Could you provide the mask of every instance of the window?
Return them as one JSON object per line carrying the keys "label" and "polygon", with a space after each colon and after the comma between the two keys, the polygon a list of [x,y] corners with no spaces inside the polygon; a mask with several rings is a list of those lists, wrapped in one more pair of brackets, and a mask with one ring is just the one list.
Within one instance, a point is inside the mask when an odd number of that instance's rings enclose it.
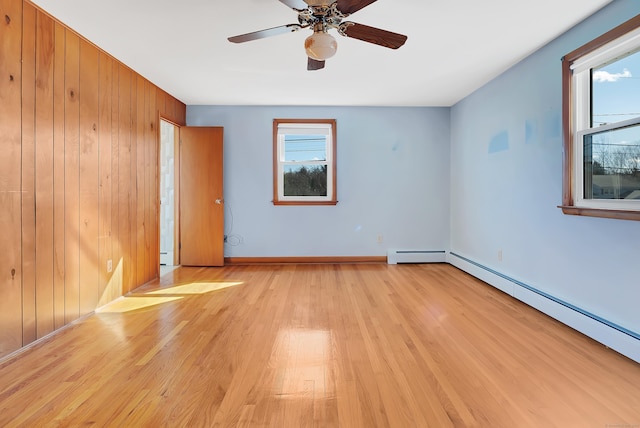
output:
{"label": "window", "polygon": [[612,218],[640,220],[640,15],[563,57],[563,122],[564,130],[563,203],[561,207],[565,214],[583,215]]}
{"label": "window", "polygon": [[336,121],[332,119],[274,119],[273,127],[274,173],[274,191],[273,204],[278,205],[337,205],[336,192]]}

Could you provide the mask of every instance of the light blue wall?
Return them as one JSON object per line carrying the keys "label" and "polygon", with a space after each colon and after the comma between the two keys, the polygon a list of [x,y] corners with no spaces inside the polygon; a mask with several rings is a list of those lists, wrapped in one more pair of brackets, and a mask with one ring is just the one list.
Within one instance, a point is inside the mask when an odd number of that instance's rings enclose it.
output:
{"label": "light blue wall", "polygon": [[[561,57],[597,36],[640,13],[640,2],[636,0],[616,0],[604,9],[451,108],[451,251],[630,330],[640,334],[640,222],[563,215],[560,209],[562,194]],[[634,76],[640,77],[640,70],[631,70]],[[498,260],[498,250],[502,250],[503,261]]]}
{"label": "light blue wall", "polygon": [[[448,108],[277,107],[187,106],[187,124],[193,126],[224,126],[224,185],[226,208],[225,228],[230,237],[225,249],[225,257],[348,256],[385,256],[387,248],[446,250],[449,245],[449,164],[450,112]],[[338,206],[314,207],[276,206],[272,205],[272,122],[274,118],[337,118]],[[383,244],[377,243],[378,234],[383,236]]]}
{"label": "light blue wall", "polygon": [[[225,171],[226,231],[231,240],[225,247],[226,257],[347,256],[383,256],[388,248],[448,250],[483,267],[500,282],[495,273],[515,280],[507,283],[516,288],[523,284],[637,334],[640,330],[640,222],[563,215],[560,209],[562,191],[561,56],[640,13],[639,0],[614,0],[610,5],[450,108],[271,107],[188,106],[187,123],[193,126],[215,125],[225,127]],[[272,120],[276,118],[337,118],[338,127],[338,205],[334,207],[275,207],[272,203]],[[602,341],[608,331],[588,326],[581,331],[590,331]],[[635,341],[631,344],[627,355],[638,355]],[[383,244],[376,243],[378,235],[383,235]],[[640,77],[640,70],[630,71]]]}

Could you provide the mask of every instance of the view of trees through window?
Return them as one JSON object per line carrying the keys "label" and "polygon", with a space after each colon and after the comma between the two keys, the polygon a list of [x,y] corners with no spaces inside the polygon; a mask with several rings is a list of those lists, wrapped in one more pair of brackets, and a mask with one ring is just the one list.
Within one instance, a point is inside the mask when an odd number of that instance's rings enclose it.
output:
{"label": "view of trees through window", "polygon": [[284,196],[327,196],[327,165],[321,165],[319,166],[302,166],[289,168],[284,174]]}
{"label": "view of trees through window", "polygon": [[284,159],[283,172],[284,196],[327,196],[327,143],[327,135],[311,133],[309,134],[288,134],[284,136]]}
{"label": "view of trees through window", "polygon": [[640,125],[617,129],[585,136],[584,143],[585,165],[585,197],[592,199],[640,199]]}

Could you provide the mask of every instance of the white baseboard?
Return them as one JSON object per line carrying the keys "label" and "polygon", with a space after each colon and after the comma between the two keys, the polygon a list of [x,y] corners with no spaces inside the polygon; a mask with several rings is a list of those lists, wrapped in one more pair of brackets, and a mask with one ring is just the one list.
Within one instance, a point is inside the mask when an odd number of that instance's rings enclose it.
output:
{"label": "white baseboard", "polygon": [[530,306],[595,340],[629,358],[640,363],[640,337],[637,333],[629,331],[624,328],[545,293],[532,287],[454,253],[447,253],[447,259],[448,263],[491,285]]}

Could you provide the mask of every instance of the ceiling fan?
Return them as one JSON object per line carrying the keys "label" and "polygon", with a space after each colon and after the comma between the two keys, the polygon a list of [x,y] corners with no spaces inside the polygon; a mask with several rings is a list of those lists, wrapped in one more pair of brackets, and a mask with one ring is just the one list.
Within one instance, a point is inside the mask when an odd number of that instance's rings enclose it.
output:
{"label": "ceiling fan", "polygon": [[307,70],[317,70],[325,67],[325,60],[333,56],[337,50],[337,43],[334,37],[327,32],[331,29],[336,29],[340,35],[356,39],[393,49],[401,47],[407,41],[407,36],[376,28],[348,21],[342,21],[347,17],[377,0],[278,0],[298,13],[298,24],[290,24],[227,38],[230,42],[241,43],[309,28],[313,30],[313,34],[305,40],[305,48],[308,58]]}

